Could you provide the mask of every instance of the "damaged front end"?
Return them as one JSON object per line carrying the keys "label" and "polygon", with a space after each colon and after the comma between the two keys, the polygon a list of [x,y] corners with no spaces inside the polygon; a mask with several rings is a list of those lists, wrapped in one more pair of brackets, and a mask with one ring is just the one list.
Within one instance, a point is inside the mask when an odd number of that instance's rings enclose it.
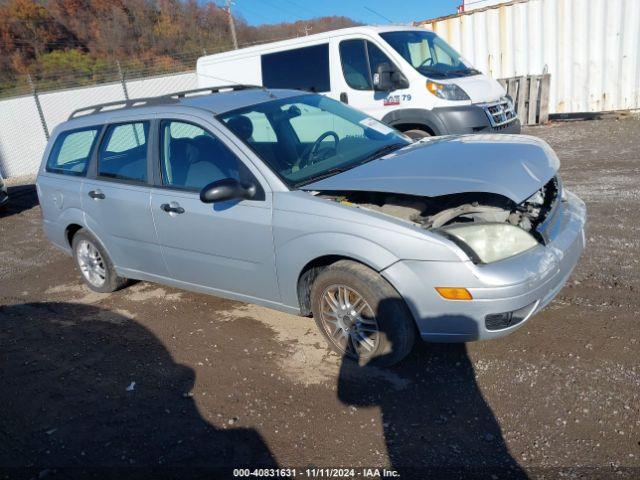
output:
{"label": "damaged front end", "polygon": [[562,186],[558,177],[554,176],[535,193],[519,204],[504,196],[493,193],[461,193],[432,197],[425,197],[402,194],[363,191],[343,192],[319,192],[318,196],[339,202],[343,205],[367,209],[404,220],[445,236],[460,246],[475,263],[489,263],[513,256],[540,244],[544,245],[547,241],[546,231],[562,197]]}

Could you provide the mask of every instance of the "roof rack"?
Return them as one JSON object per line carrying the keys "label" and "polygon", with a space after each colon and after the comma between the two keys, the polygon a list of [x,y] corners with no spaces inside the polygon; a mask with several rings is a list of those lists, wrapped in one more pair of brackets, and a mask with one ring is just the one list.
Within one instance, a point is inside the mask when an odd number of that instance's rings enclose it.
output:
{"label": "roof rack", "polygon": [[[108,111],[159,104],[170,103],[175,103],[189,95],[199,93],[207,92],[211,94],[218,93],[222,91],[237,91],[251,89],[260,89],[265,88],[261,86],[241,84],[234,84],[215,87],[209,87],[182,91],[154,97],[147,97],[103,103],[77,109],[72,112],[68,118],[70,120],[79,116],[83,116],[98,113],[108,107],[112,107]],[[79,114],[84,113],[84,115]]]}

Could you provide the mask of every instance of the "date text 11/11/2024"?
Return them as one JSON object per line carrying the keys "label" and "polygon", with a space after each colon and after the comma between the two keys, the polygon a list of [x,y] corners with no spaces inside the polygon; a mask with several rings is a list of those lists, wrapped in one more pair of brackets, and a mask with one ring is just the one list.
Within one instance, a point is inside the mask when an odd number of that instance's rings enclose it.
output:
{"label": "date text 11/11/2024", "polygon": [[241,478],[245,477],[252,478],[355,478],[357,477],[365,479],[376,478],[392,478],[401,476],[396,470],[380,468],[307,468],[300,469],[290,468],[277,468],[247,469],[240,468],[232,470],[234,478]]}

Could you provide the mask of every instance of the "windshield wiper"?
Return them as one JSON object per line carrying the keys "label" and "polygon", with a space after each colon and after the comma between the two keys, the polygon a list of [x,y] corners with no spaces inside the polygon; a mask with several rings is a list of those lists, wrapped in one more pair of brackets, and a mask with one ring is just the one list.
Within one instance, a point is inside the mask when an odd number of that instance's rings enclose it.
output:
{"label": "windshield wiper", "polygon": [[351,165],[347,168],[343,167],[338,167],[330,169],[320,174],[298,183],[294,185],[297,188],[344,172],[350,169],[376,159],[386,154],[408,145],[403,143],[397,143],[391,144],[382,147],[366,157],[357,164]]}
{"label": "windshield wiper", "polygon": [[335,167],[337,168],[330,169],[318,175],[298,183],[294,185],[296,188],[310,184],[315,182],[332,176],[343,172],[348,169],[341,167]]}
{"label": "windshield wiper", "polygon": [[409,144],[399,143],[393,143],[395,144],[390,144],[380,148],[360,161],[358,165],[361,165],[381,157],[385,155],[401,148]]}

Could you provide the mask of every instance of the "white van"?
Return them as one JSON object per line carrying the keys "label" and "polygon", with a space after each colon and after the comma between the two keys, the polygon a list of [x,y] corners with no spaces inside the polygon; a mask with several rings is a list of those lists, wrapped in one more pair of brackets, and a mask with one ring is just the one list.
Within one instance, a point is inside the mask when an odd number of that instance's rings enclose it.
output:
{"label": "white van", "polygon": [[391,26],[378,27],[362,26],[333,31],[201,57],[196,64],[199,86],[206,87],[237,83],[260,85],[270,88],[289,88],[313,91],[347,103],[415,138],[431,135],[474,133],[519,133],[521,127],[513,107],[513,103],[499,83],[476,70],[451,47],[434,33],[423,28]]}

